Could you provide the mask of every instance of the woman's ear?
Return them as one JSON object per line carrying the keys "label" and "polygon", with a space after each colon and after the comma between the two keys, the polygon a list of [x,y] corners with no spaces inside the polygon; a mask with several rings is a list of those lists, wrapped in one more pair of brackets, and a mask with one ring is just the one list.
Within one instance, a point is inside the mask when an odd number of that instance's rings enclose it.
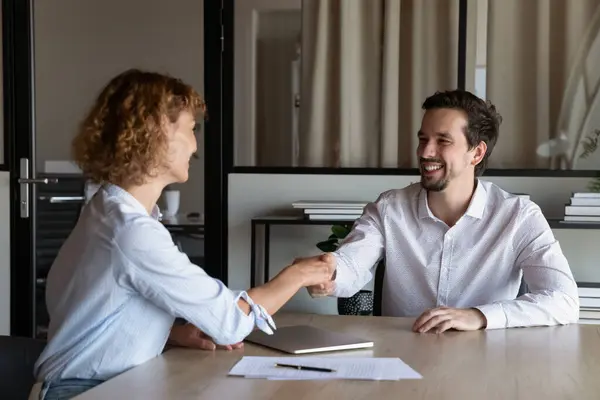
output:
{"label": "woman's ear", "polygon": [[167,116],[162,114],[161,119],[161,126],[164,133],[170,138],[172,137],[175,131],[175,124],[171,122]]}

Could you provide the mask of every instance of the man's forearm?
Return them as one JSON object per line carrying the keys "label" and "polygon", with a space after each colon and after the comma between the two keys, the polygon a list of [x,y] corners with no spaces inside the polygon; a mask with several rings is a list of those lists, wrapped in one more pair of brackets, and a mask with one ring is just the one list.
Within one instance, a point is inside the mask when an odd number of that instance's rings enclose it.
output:
{"label": "man's forearm", "polygon": [[483,313],[487,321],[487,325],[486,329],[497,329],[517,327],[542,326],[562,325],[577,322],[579,318],[579,301],[559,291],[554,292],[534,293],[529,293],[514,300],[503,301],[476,307]]}
{"label": "man's forearm", "polygon": [[336,297],[351,297],[364,287],[372,278],[372,273],[370,272],[370,268],[361,268],[353,267],[344,255],[337,253],[333,253],[336,257],[336,265],[335,278],[333,281],[334,284],[330,295]]}

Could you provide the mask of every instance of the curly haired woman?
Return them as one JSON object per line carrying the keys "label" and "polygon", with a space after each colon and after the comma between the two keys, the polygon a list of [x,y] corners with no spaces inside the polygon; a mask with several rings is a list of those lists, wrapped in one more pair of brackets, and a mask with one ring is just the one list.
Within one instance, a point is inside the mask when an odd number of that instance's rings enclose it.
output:
{"label": "curly haired woman", "polygon": [[[48,344],[36,363],[35,372],[37,382],[31,395],[46,400],[70,398],[160,354],[169,338],[180,344],[196,346],[195,339],[206,337],[227,348],[236,347],[256,327],[268,333],[275,329],[271,316],[301,288],[329,281],[333,270],[332,261],[325,256],[320,260],[304,259],[284,268],[277,276],[263,286],[235,293],[218,280],[212,278],[180,252],[166,229],[158,220],[157,200],[167,185],[188,180],[189,161],[197,148],[194,131],[196,117],[204,114],[205,106],[198,94],[188,85],[177,79],[157,73],[129,70],[113,78],[100,94],[73,142],[73,156],[85,175],[103,186],[84,208],[76,226],[60,251],[48,275],[46,298],[50,319]],[[175,318],[182,318],[190,324],[181,329],[174,327]]]}

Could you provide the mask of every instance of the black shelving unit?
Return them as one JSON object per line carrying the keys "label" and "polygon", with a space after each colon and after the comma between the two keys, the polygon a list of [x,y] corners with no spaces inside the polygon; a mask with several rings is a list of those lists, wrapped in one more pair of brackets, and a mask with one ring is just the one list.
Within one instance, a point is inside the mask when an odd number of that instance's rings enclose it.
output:
{"label": "black shelving unit", "polygon": [[[355,219],[340,220],[336,219],[312,220],[300,215],[291,215],[289,216],[272,216],[256,217],[251,220],[251,287],[255,287],[257,283],[256,280],[256,249],[257,227],[263,225],[263,243],[264,249],[263,280],[269,280],[269,271],[270,231],[270,227],[274,225],[311,225],[315,226],[324,225],[347,224],[353,224]],[[548,218],[547,221],[552,229],[600,229],[600,223],[594,223],[566,222],[557,218]]]}
{"label": "black shelving unit", "polygon": [[548,219],[549,224],[551,228],[556,229],[600,229],[600,223],[594,222],[572,222],[566,221],[559,219]]}
{"label": "black shelving unit", "polygon": [[56,174],[37,174],[41,178],[58,179],[57,183],[44,185],[38,185],[37,189],[35,251],[35,308],[33,324],[36,328],[36,338],[45,339],[49,319],[45,299],[45,283],[50,268],[63,244],[76,224],[81,208],[84,203],[84,180],[81,176]]}

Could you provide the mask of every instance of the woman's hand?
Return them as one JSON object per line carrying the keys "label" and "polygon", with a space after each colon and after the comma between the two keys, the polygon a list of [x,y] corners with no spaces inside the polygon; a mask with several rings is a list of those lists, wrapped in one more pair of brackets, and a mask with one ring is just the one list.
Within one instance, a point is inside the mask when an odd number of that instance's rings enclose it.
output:
{"label": "woman's hand", "polygon": [[243,342],[238,343],[236,344],[223,346],[215,344],[211,338],[195,326],[189,323],[182,325],[175,325],[172,327],[168,342],[168,344],[176,346],[183,347],[206,350],[214,350],[218,348],[228,350],[243,348]]}
{"label": "woman's hand", "polygon": [[336,259],[331,253],[326,253],[321,255],[317,256],[296,259],[288,268],[294,271],[298,276],[303,287],[325,284],[329,283],[331,281],[336,268]]}

